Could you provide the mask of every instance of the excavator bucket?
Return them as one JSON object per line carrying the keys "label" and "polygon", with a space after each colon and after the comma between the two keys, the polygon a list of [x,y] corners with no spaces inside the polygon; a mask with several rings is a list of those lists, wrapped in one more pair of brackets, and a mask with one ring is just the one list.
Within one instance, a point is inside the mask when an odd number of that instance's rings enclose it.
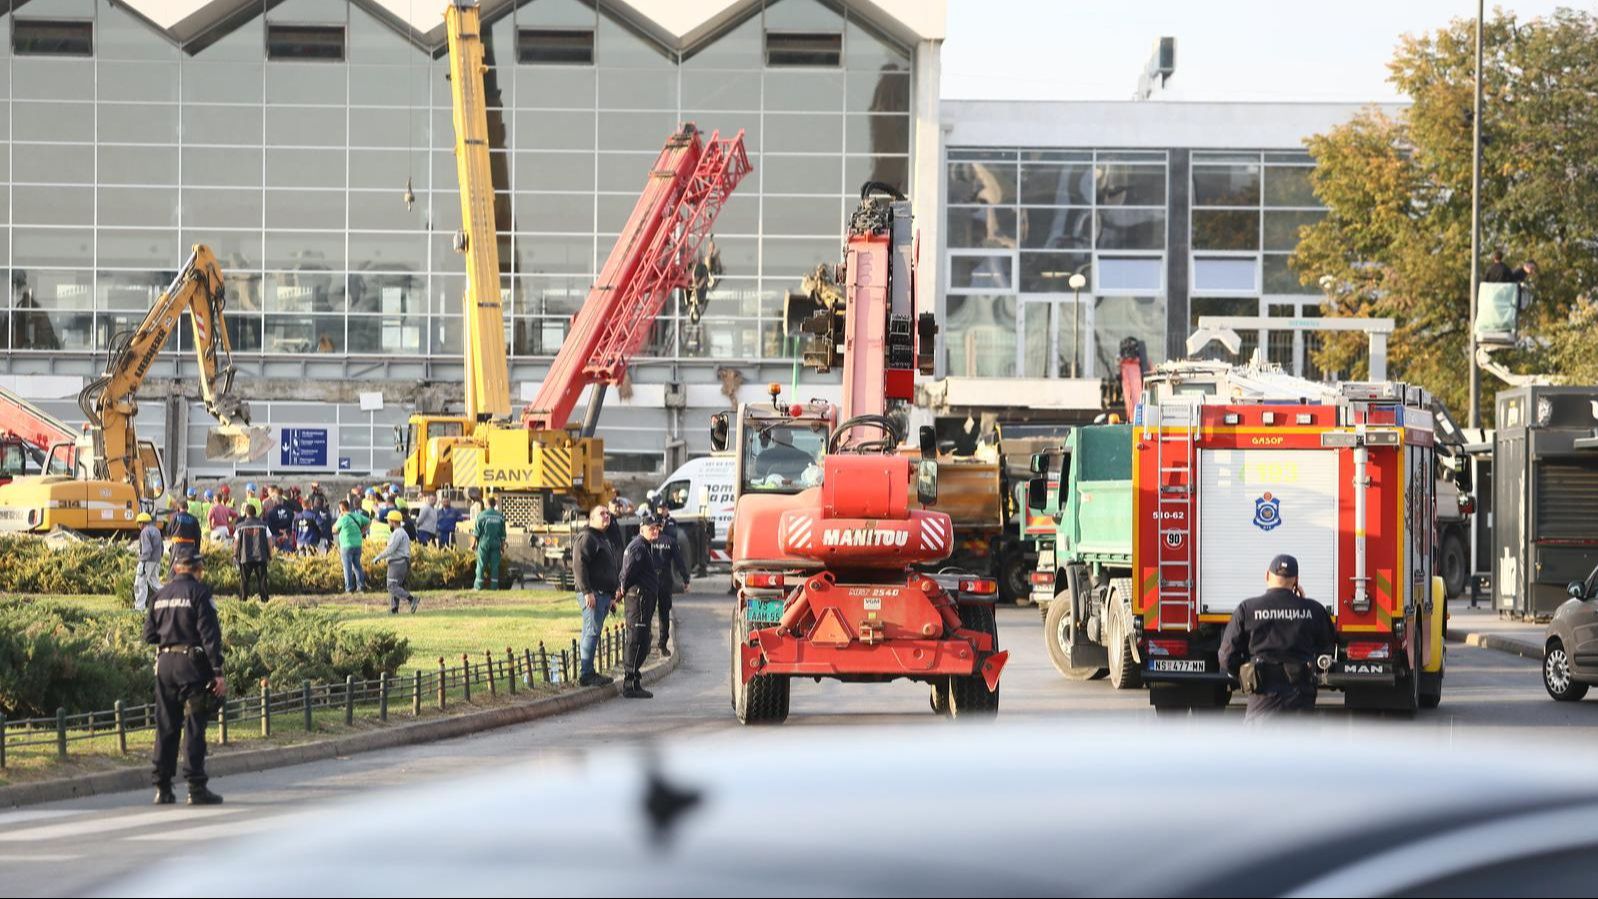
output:
{"label": "excavator bucket", "polygon": [[273,439],[269,428],[264,426],[223,426],[210,429],[207,434],[206,457],[211,461],[251,462],[264,460],[272,447]]}

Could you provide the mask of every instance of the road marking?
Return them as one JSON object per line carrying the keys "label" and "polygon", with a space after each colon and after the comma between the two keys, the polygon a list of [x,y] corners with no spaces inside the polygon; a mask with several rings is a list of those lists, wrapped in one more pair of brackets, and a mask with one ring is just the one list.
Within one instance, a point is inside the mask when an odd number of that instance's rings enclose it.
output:
{"label": "road marking", "polygon": [[0,827],[4,827],[36,820],[58,818],[76,815],[93,814],[84,810],[51,810],[33,809],[0,813]]}
{"label": "road marking", "polygon": [[216,808],[198,809],[169,809],[103,818],[94,818],[59,824],[23,829],[0,833],[0,842],[29,842],[83,836],[158,824],[167,824],[234,813],[245,810],[241,808],[220,809]]}
{"label": "road marking", "polygon": [[126,837],[126,841],[169,841],[212,840],[284,829],[304,820],[306,815],[284,814],[267,817],[232,821],[219,824],[211,824],[173,830],[168,829]]}
{"label": "road marking", "polygon": [[42,854],[12,855],[0,854],[0,863],[41,862],[60,862],[77,860],[84,856],[71,854]]}

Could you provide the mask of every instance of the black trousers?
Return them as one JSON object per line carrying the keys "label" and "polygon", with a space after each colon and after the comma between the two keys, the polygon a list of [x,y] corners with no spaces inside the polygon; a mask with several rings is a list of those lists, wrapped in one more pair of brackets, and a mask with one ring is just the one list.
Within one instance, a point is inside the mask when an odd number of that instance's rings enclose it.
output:
{"label": "black trousers", "polygon": [[253,584],[258,584],[258,592],[263,603],[269,600],[267,581],[267,562],[241,562],[240,566],[240,601],[247,600],[250,594],[257,591],[251,589]]}
{"label": "black trousers", "polygon": [[1292,686],[1288,685],[1269,689],[1248,695],[1245,720],[1257,720],[1284,714],[1306,713],[1314,709],[1318,690],[1314,687]]}
{"label": "black trousers", "polygon": [[659,629],[658,646],[662,648],[666,647],[669,640],[673,593],[664,591],[660,594],[657,604],[659,623]]}
{"label": "black trousers", "polygon": [[203,654],[196,651],[192,653],[159,653],[156,666],[156,737],[153,755],[152,782],[158,786],[170,786],[176,773],[180,736],[184,751],[183,775],[191,788],[206,786],[208,779],[205,770],[206,746],[205,742],[206,718],[196,715],[188,700],[207,692],[213,677],[210,664]]}
{"label": "black trousers", "polygon": [[624,656],[624,677],[626,681],[637,682],[641,676],[641,670],[650,650],[651,623],[655,612],[655,596],[629,592],[625,597],[626,642]]}

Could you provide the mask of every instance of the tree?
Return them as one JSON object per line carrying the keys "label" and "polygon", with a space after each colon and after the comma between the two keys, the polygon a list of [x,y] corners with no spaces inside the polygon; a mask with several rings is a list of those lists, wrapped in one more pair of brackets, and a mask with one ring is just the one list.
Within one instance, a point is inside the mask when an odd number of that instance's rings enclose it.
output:
{"label": "tree", "polygon": [[[1304,230],[1291,264],[1303,283],[1323,288],[1327,316],[1391,316],[1399,323],[1388,358],[1393,376],[1426,386],[1457,411],[1465,407],[1468,390],[1471,162],[1475,22],[1457,19],[1436,33],[1403,38],[1390,65],[1390,79],[1413,103],[1394,117],[1372,108],[1306,143],[1317,164],[1312,183],[1329,214]],[[1535,304],[1523,318],[1527,332],[1541,338],[1538,348],[1511,356],[1511,367],[1588,379],[1598,376],[1593,315],[1577,301],[1598,286],[1598,16],[1562,8],[1549,17],[1522,22],[1497,9],[1484,29],[1482,212],[1482,257],[1502,246],[1510,263],[1536,259]],[[1330,370],[1363,371],[1364,338],[1328,335],[1316,361]],[[1483,407],[1490,414],[1494,382],[1486,375]]]}

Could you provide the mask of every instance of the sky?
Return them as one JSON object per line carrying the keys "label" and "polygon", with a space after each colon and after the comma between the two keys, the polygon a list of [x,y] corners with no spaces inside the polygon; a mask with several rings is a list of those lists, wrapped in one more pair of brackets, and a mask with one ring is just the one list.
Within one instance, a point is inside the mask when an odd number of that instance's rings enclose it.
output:
{"label": "sky", "polygon": [[[1176,37],[1176,69],[1164,97],[1173,100],[1390,102],[1403,99],[1386,80],[1388,63],[1401,35],[1437,30],[1453,18],[1474,18],[1476,4],[1470,0],[1339,0],[1332,2],[1245,0],[948,0],[948,34],[942,54],[942,97],[948,99],[1129,100],[1158,37]],[[1488,16],[1496,6],[1524,20],[1547,14],[1560,5],[1598,13],[1598,0],[1509,0],[1488,4]]]}

